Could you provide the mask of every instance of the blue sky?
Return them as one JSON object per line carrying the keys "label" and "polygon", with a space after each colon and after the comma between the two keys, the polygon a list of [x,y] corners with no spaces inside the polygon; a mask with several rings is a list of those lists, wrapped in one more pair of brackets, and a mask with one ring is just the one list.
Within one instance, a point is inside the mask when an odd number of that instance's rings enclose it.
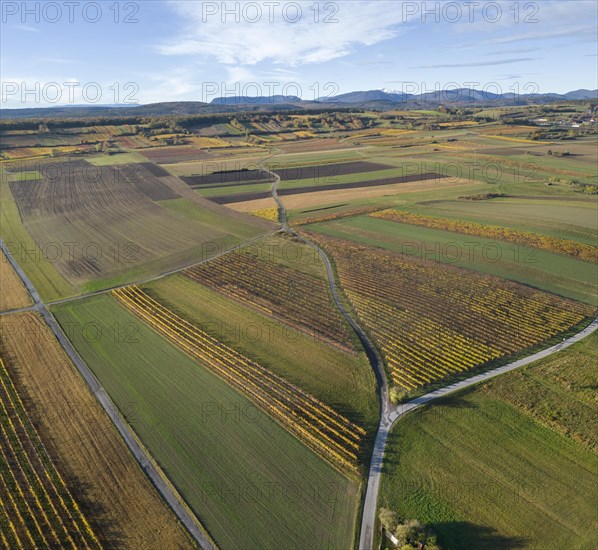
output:
{"label": "blue sky", "polygon": [[486,1],[455,2],[382,0],[318,1],[180,1],[32,2],[2,0],[1,70],[3,107],[33,107],[51,104],[180,101],[185,100],[208,101],[220,95],[299,95],[305,99],[351,91],[386,88],[415,93],[458,87],[474,87],[494,92],[546,93],[598,87],[597,48],[598,2],[592,0]]}

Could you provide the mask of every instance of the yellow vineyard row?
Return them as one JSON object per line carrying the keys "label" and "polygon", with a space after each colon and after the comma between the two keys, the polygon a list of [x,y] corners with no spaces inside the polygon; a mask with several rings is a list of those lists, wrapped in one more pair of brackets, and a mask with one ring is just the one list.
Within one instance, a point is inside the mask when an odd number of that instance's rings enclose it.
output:
{"label": "yellow vineyard row", "polygon": [[595,313],[594,308],[495,277],[350,242],[316,235],[315,237],[333,256],[345,294],[379,346],[393,382],[410,391],[451,374],[468,370],[532,347],[574,326]]}
{"label": "yellow vineyard row", "polygon": [[156,330],[169,338],[193,357],[207,366],[231,385],[246,395],[276,420],[319,454],[342,470],[356,470],[358,450],[365,431],[323,403],[212,337],[184,319],[175,314],[137,287],[133,286],[113,291],[117,299]]}
{"label": "yellow vineyard row", "polygon": [[598,247],[591,245],[526,231],[516,230],[498,226],[487,225],[473,222],[413,214],[398,210],[390,209],[370,214],[374,217],[397,222],[472,235],[493,239],[502,240],[533,247],[559,254],[571,256],[586,261],[598,261]]}
{"label": "yellow vineyard row", "polygon": [[53,464],[27,415],[24,405],[11,379],[7,368],[0,357],[0,408],[2,420],[0,424],[0,461],[3,465],[3,484],[9,499],[2,503],[2,510],[10,530],[4,535],[11,541],[11,546],[22,548],[38,547],[89,548],[100,548],[99,542],[59,473]]}

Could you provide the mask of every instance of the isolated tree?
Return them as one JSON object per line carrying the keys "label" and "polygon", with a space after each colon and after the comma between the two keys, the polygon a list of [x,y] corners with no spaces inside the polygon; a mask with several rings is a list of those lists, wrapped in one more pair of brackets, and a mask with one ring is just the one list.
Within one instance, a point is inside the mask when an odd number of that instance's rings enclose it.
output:
{"label": "isolated tree", "polygon": [[398,545],[404,550],[416,548],[423,550],[439,550],[436,536],[427,527],[423,525],[417,520],[408,520],[397,525],[394,534],[398,541]]}

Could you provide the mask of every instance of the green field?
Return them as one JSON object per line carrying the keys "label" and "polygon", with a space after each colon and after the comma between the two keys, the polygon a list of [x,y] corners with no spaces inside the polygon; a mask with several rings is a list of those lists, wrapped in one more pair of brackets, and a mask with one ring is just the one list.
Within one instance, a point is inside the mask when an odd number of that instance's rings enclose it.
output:
{"label": "green field", "polygon": [[464,200],[442,201],[437,200],[421,202],[408,210],[422,214],[478,222],[516,229],[530,231],[559,238],[568,239],[584,243],[597,245],[598,219],[596,212],[598,205],[595,197],[582,197],[578,200],[561,200],[536,198],[528,199],[514,197],[480,201]]}
{"label": "green field", "polygon": [[[593,336],[562,353],[501,377],[478,388],[462,392],[406,417],[395,426],[389,439],[380,495],[379,505],[396,511],[403,518],[416,518],[432,527],[439,537],[439,543],[448,550],[468,549],[561,548],[588,550],[598,547],[598,518],[596,512],[596,485],[598,481],[598,463],[595,452],[575,441],[583,430],[596,442],[595,420],[598,409],[592,390],[597,384],[596,353],[597,337]],[[542,387],[542,397],[534,392]]]}
{"label": "green field", "polygon": [[354,422],[365,427],[369,431],[375,427],[378,417],[378,407],[373,373],[364,353],[350,353],[324,343],[317,338],[294,329],[180,275],[175,275],[141,286],[161,303],[231,347],[325,402]]}
{"label": "green field", "polygon": [[107,296],[100,296],[58,306],[52,309],[77,349],[148,449],[221,548],[311,548],[317,540],[319,548],[350,548],[353,542],[359,487],[340,474],[228,385],[149,328]]}
{"label": "green field", "polygon": [[121,153],[109,155],[101,155],[85,159],[92,164],[97,166],[120,165],[118,164],[139,163],[148,162],[148,160],[140,154],[133,151],[125,153]]}
{"label": "green field", "polygon": [[594,305],[596,304],[596,282],[598,278],[598,265],[565,256],[510,243],[473,236],[399,223],[366,216],[359,216],[310,225],[309,229],[326,235],[343,238],[378,247],[492,274]]}

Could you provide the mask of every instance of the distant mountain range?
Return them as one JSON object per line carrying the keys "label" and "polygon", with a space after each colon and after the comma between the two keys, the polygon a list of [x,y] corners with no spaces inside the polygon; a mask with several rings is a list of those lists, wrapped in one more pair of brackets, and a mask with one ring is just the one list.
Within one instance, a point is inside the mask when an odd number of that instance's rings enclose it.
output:
{"label": "distant mountain range", "polygon": [[402,108],[435,108],[441,105],[452,105],[484,107],[552,103],[561,101],[582,100],[598,100],[598,90],[581,89],[562,94],[553,93],[520,95],[512,93],[500,94],[466,88],[451,90],[438,91],[415,95],[387,89],[351,92],[331,97],[321,97],[315,101],[303,100],[296,96],[284,96],[280,95],[259,97],[236,96],[215,98],[210,103],[189,101],[173,102],[165,102],[143,105],[74,105],[18,109],[0,109],[0,119],[45,118],[154,116],[182,116],[186,115],[257,111],[285,111],[303,109],[307,110],[340,108],[345,109],[358,108],[379,110],[383,111],[395,108],[400,104]]}
{"label": "distant mountain range", "polygon": [[319,98],[317,102],[328,103],[359,103],[377,101],[396,103],[402,103],[410,101],[424,102],[437,104],[450,103],[495,103],[500,101],[513,102],[527,101],[536,103],[573,100],[598,99],[598,90],[591,90],[581,89],[562,94],[551,93],[545,94],[523,94],[519,95],[514,93],[499,94],[467,88],[450,90],[436,91],[417,95],[387,89],[351,92],[328,98]]}

